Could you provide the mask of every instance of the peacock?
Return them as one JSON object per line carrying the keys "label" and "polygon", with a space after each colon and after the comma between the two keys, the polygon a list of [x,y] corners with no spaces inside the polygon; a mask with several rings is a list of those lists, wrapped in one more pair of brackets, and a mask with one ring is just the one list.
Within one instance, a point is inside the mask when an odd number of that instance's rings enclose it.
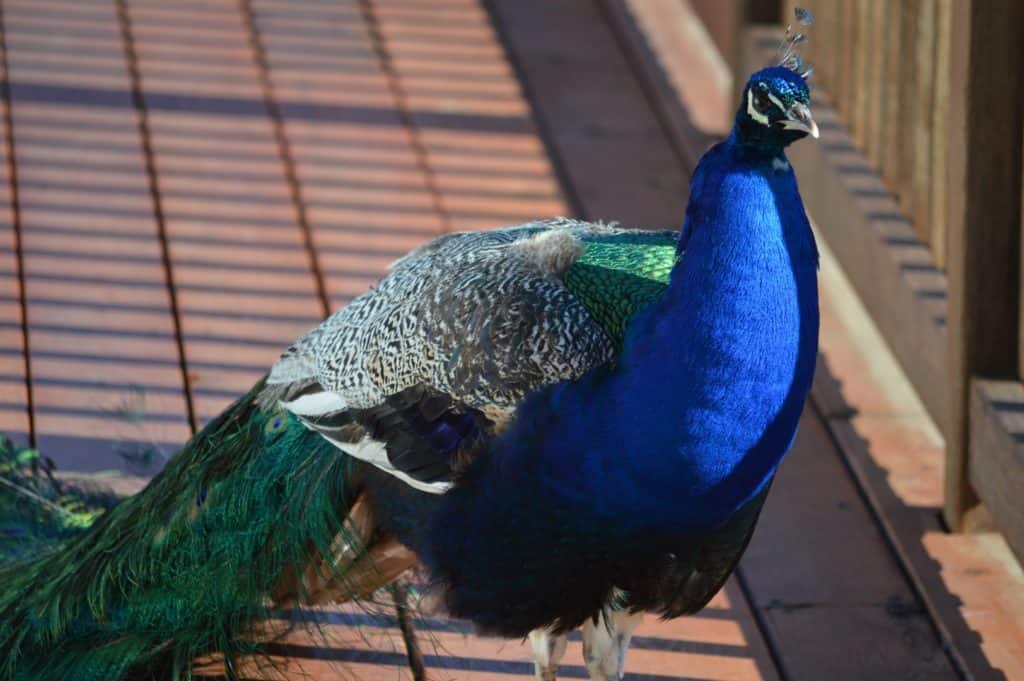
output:
{"label": "peacock", "polygon": [[674,618],[699,611],[723,585],[748,543],[778,465],[793,442],[815,366],[818,332],[817,249],[784,148],[807,135],[817,137],[806,78],[790,49],[800,41],[791,35],[782,63],[754,73],[745,85],[731,135],[706,153],[694,173],[682,232],[639,231],[563,218],[490,231],[446,234],[398,260],[384,279],[295,342],[251,390],[203,428],[144,490],[109,509],[84,531],[0,567],[0,678],[98,680],[189,677],[196,659],[220,656],[231,678],[238,659],[263,652],[273,608],[350,600],[364,601],[416,564],[426,576],[428,601],[490,635],[530,639],[538,679],[553,680],[570,631],[582,626],[585,661],[592,679],[621,679],[630,637],[643,612]]}

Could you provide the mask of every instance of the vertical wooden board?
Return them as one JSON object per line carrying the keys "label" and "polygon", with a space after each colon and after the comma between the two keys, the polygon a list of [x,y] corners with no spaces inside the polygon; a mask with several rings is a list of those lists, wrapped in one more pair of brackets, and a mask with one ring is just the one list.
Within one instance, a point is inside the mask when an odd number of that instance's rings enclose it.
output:
{"label": "vertical wooden board", "polygon": [[836,0],[828,26],[831,56],[830,70],[828,76],[829,92],[838,112],[839,101],[844,97],[843,86],[843,78],[846,50],[846,32],[845,28],[846,4],[852,0]]}
{"label": "vertical wooden board", "polygon": [[914,99],[916,103],[913,125],[910,131],[913,141],[913,164],[910,168],[911,178],[911,218],[916,232],[923,241],[930,244],[932,240],[931,223],[931,190],[933,113],[935,89],[935,2],[927,1],[920,4],[916,20],[915,49],[915,71],[913,83]]}
{"label": "vertical wooden board", "polygon": [[923,0],[903,0],[903,10],[901,19],[902,53],[900,76],[900,114],[898,126],[900,133],[899,139],[900,171],[898,178],[898,186],[893,188],[898,197],[900,208],[906,215],[911,216],[913,212],[913,175],[915,147],[914,128],[918,105],[914,85],[916,77],[917,31],[918,16]]}
{"label": "vertical wooden board", "polygon": [[851,89],[850,102],[850,111],[847,116],[848,124],[855,142],[862,151],[866,148],[866,138],[867,112],[870,95],[869,65],[871,52],[870,4],[873,0],[855,0],[855,6],[852,27],[853,34],[852,45],[852,69],[849,75]]}
{"label": "vertical wooden board", "polygon": [[115,5],[107,0],[11,0],[3,3],[11,86],[15,160],[18,177],[24,251],[33,395],[38,444],[62,469],[84,471],[118,468],[144,475],[152,474],[189,434],[179,352],[158,235]]}
{"label": "vertical wooden board", "polygon": [[896,194],[899,190],[899,179],[901,172],[901,138],[904,132],[901,126],[901,100],[903,63],[906,58],[903,48],[904,43],[903,20],[905,2],[887,2],[885,6],[886,33],[884,66],[882,76],[884,86],[882,92],[883,104],[881,129],[881,172],[889,190]]}
{"label": "vertical wooden board", "polygon": [[756,533],[741,563],[741,572],[766,623],[786,677],[797,679],[834,679],[851,680],[885,678],[958,679],[957,674],[943,651],[928,618],[845,467],[834,444],[816,413],[805,413],[797,441],[777,475]]}
{"label": "vertical wooden board", "polygon": [[[268,80],[278,105],[317,254],[332,304],[339,305],[362,293],[385,272],[388,263],[443,232],[444,224],[418,151],[358,0],[330,3],[302,0],[285,5],[267,0],[254,0],[252,6],[255,29],[269,69]],[[464,62],[463,78],[488,78],[487,71],[475,73],[472,59]]]}
{"label": "vertical wooden board", "polygon": [[883,115],[886,85],[884,80],[887,36],[892,28],[886,21],[886,3],[882,0],[870,0],[868,17],[869,49],[867,68],[868,97],[865,116],[865,150],[872,167],[880,169],[883,151],[881,144]]}
{"label": "vertical wooden board", "polygon": [[205,423],[263,375],[280,353],[324,316],[309,254],[293,203],[272,120],[267,110],[248,26],[238,5],[185,2],[171,4],[149,0],[131,0],[127,5],[148,125],[180,316],[188,379],[198,422]]}
{"label": "vertical wooden board", "polygon": [[[489,228],[567,214],[568,210],[561,196],[553,170],[534,127],[529,108],[500,43],[479,0],[449,0],[428,5],[414,0],[374,0],[370,4],[403,106],[408,111],[416,141],[424,152],[424,161],[438,195],[439,205],[452,230]],[[440,14],[451,19],[426,27],[426,17]],[[467,63],[472,65],[473,74],[465,74]]]}
{"label": "vertical wooden board", "polygon": [[831,94],[834,101],[836,93],[836,72],[841,50],[841,44],[838,32],[838,28],[842,13],[842,9],[840,0],[829,1],[823,0],[814,4],[818,5],[814,13],[815,24],[810,37],[811,49],[813,49],[815,73],[811,82],[823,87],[825,91]]}
{"label": "vertical wooden board", "polygon": [[[489,3],[492,15],[525,80],[540,125],[548,131],[551,148],[565,169],[567,180],[587,218],[622,221],[626,226],[677,227],[681,224],[687,195],[688,172],[681,168],[680,159],[666,140],[659,119],[645,101],[645,95],[597,4],[563,0],[494,0]],[[578,50],[577,44],[600,45],[601,49]],[[572,83],[574,96],[565,96],[565,88]]]}
{"label": "vertical wooden board", "polygon": [[937,0],[935,7],[934,37],[934,89],[931,110],[932,114],[931,131],[929,206],[930,228],[930,247],[937,267],[944,270],[947,250],[947,212],[946,200],[949,189],[947,165],[949,138],[950,83],[951,73],[950,65],[953,24],[953,0]]}
{"label": "vertical wooden board", "polygon": [[839,67],[835,76],[835,103],[841,119],[851,128],[852,122],[856,82],[855,74],[857,35],[857,4],[859,0],[842,0],[842,14],[839,21],[838,30],[841,47],[841,53],[839,61]]}
{"label": "vertical wooden board", "polygon": [[[0,434],[19,444],[26,444],[31,438],[28,408],[28,389],[26,373],[25,338],[20,265],[17,253],[17,239],[12,202],[7,126],[8,102],[0,102],[0,165]],[[6,74],[0,71],[0,77],[6,78]]]}

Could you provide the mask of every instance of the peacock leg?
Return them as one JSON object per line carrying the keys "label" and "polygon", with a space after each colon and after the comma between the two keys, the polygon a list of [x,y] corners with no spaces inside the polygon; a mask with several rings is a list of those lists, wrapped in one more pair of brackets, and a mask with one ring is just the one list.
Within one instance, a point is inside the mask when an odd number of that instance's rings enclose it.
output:
{"label": "peacock leg", "polygon": [[613,620],[615,624],[616,638],[617,678],[622,679],[624,675],[624,667],[626,655],[630,644],[633,633],[644,617],[642,612],[631,613],[628,611],[618,611],[613,614]]}
{"label": "peacock leg", "polygon": [[426,681],[425,663],[420,648],[413,623],[413,617],[410,611],[408,590],[402,580],[398,579],[391,584],[391,592],[395,603],[397,619],[406,649],[408,663],[414,681]]}
{"label": "peacock leg", "polygon": [[630,613],[626,611],[609,612],[605,610],[597,618],[588,619],[583,626],[583,654],[591,681],[621,681],[624,675],[625,658],[633,632],[642,619],[642,613]]}
{"label": "peacock leg", "polygon": [[555,681],[558,665],[566,650],[567,639],[565,634],[554,634],[546,629],[537,629],[530,632],[528,637],[531,645],[535,664],[535,677],[537,681]]}

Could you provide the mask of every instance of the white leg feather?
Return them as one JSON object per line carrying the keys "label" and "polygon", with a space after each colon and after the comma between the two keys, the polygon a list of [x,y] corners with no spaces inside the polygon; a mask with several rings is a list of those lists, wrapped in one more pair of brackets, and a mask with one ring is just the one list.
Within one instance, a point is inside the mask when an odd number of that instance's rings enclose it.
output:
{"label": "white leg feather", "polygon": [[644,617],[642,612],[632,613],[625,611],[619,611],[612,614],[615,627],[616,635],[617,679],[622,679],[624,675],[624,669],[626,654],[628,650],[633,633]]}
{"label": "white leg feather", "polygon": [[537,681],[555,681],[558,665],[566,650],[567,639],[564,634],[558,635],[552,634],[548,629],[537,629],[530,632],[528,637],[531,645],[535,664],[535,677]]}
{"label": "white leg feather", "polygon": [[583,628],[583,649],[584,659],[591,681],[621,681],[624,675],[625,658],[633,632],[642,619],[642,613],[631,614],[625,611],[605,612],[597,618],[596,624],[593,619],[587,620]]}

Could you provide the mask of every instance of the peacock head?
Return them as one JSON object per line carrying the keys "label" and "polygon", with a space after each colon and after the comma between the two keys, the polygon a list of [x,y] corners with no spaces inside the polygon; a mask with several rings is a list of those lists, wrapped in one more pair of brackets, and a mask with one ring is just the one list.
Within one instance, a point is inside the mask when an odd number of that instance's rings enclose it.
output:
{"label": "peacock head", "polygon": [[773,66],[754,73],[745,86],[735,122],[734,135],[741,144],[774,153],[809,134],[816,139],[819,135],[818,128],[812,117],[809,106],[810,96],[805,75],[785,66]]}

